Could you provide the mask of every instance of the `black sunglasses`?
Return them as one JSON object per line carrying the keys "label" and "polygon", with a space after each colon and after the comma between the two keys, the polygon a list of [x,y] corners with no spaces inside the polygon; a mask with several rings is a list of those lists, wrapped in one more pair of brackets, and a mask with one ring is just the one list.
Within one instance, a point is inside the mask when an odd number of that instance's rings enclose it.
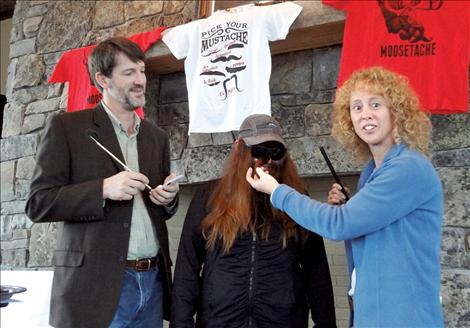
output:
{"label": "black sunglasses", "polygon": [[273,160],[279,160],[284,157],[286,152],[286,148],[281,144],[277,142],[266,142],[261,144],[249,146],[253,158],[262,159],[267,159],[269,158]]}

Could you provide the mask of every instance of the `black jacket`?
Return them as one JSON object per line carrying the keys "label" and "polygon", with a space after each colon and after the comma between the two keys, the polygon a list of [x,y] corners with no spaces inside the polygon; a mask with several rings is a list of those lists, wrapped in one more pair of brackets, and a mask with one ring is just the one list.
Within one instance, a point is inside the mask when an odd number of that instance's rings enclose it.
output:
{"label": "black jacket", "polygon": [[[273,223],[270,234],[267,240],[260,237],[258,233],[248,233],[239,234],[229,252],[224,254],[220,243],[212,250],[206,250],[205,241],[201,233],[200,223],[207,213],[207,203],[213,183],[199,190],[191,202],[184,224],[176,264],[172,297],[172,315],[170,328],[182,327],[227,328],[231,327],[282,328],[299,328],[308,327],[309,308],[316,327],[336,327],[333,293],[330,275],[323,241],[320,236],[310,233],[304,242],[296,242],[293,238],[289,240],[286,248],[282,248],[280,225]],[[193,317],[196,313],[196,324]]]}
{"label": "black jacket", "polygon": [[[108,327],[118,307],[129,241],[133,201],[119,201],[107,200],[103,206],[103,179],[120,172],[122,168],[87,136],[88,129],[92,129],[101,143],[123,161],[123,156],[111,121],[100,104],[94,109],[56,115],[46,124],[38,150],[36,165],[25,210],[30,219],[36,223],[49,222],[59,222],[56,247],[52,261],[55,268],[51,296],[50,322],[52,326],[64,328],[71,327],[87,328]],[[170,172],[169,140],[164,131],[144,119],[141,124],[137,140],[140,172],[148,177],[152,186],[160,185]],[[156,231],[161,255],[158,263],[164,286],[164,316],[169,319],[170,309],[171,267],[166,220],[171,217],[164,208],[151,202],[148,197],[144,197],[144,202]]]}

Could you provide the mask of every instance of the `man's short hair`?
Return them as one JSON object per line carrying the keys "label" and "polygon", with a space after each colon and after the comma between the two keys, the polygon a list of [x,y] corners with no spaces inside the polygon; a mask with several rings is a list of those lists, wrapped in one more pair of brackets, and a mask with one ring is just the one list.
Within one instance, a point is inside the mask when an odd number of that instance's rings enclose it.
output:
{"label": "man's short hair", "polygon": [[95,79],[95,75],[98,71],[107,77],[110,77],[114,68],[116,65],[116,57],[118,53],[122,53],[128,57],[131,61],[136,63],[145,60],[145,56],[144,54],[138,45],[124,37],[113,37],[100,43],[94,48],[89,57],[87,66],[90,77],[97,88],[102,92],[102,89]]}

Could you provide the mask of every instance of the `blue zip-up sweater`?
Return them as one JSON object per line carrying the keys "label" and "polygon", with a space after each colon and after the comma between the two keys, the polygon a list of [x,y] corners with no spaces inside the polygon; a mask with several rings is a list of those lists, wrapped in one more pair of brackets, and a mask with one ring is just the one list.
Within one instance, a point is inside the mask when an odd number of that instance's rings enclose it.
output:
{"label": "blue zip-up sweater", "polygon": [[401,144],[392,147],[386,155],[381,166],[376,169],[373,160],[367,165],[361,175],[360,190],[343,206],[333,206],[318,202],[298,193],[287,185],[281,185],[275,189],[271,198],[273,206],[285,212],[302,226],[332,240],[351,240],[352,252],[357,277],[354,298],[354,328],[369,327],[443,327],[442,309],[439,298],[440,288],[440,254],[441,228],[443,213],[443,196],[441,183],[438,175],[429,160],[419,153]]}

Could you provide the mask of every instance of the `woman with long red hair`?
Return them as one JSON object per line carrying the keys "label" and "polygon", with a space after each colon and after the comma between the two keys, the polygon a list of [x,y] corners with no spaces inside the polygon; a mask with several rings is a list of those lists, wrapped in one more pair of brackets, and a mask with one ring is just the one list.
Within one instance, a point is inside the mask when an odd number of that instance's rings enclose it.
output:
{"label": "woman with long red hair", "polygon": [[308,328],[309,309],[316,327],[336,327],[332,286],[322,237],[301,228],[285,214],[273,208],[267,195],[256,191],[246,182],[245,173],[249,167],[262,167],[280,181],[303,193],[305,189],[294,164],[287,151],[278,122],[270,116],[257,114],[247,117],[241,126],[239,137],[235,142],[222,178],[201,188],[192,201],[185,220],[177,257],[173,290],[171,327],[231,327]]}

